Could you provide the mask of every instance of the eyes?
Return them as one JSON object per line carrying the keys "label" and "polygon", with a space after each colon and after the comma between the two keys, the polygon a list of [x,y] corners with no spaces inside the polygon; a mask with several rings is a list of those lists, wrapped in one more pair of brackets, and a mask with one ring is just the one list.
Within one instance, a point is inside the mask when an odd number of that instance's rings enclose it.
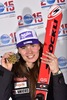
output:
{"label": "eyes", "polygon": [[20,48],[25,49],[29,47],[29,46],[32,47],[36,47],[38,45],[36,44],[28,44],[30,45],[26,45]]}

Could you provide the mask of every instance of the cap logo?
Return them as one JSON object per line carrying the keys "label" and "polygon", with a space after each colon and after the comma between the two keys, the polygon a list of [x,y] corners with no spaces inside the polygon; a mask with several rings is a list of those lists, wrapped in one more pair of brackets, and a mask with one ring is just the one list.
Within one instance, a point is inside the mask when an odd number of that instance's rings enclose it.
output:
{"label": "cap logo", "polygon": [[20,40],[23,39],[33,37],[32,32],[33,31],[25,31],[27,32],[23,32],[19,34]]}
{"label": "cap logo", "polygon": [[22,44],[25,44],[32,43],[32,41],[26,41]]}

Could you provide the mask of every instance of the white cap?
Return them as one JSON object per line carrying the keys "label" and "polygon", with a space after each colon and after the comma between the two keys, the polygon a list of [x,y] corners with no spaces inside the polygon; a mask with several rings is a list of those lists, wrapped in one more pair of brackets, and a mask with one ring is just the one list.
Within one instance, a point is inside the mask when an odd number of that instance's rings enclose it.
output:
{"label": "white cap", "polygon": [[26,28],[22,28],[22,29],[16,32],[16,46],[18,47],[22,47],[26,45],[27,44],[38,44],[39,42],[36,32],[32,29]]}

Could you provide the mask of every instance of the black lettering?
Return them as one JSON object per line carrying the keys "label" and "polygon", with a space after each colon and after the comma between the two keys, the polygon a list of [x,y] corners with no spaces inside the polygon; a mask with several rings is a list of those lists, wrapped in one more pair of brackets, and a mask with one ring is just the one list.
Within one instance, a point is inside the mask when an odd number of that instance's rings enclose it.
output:
{"label": "black lettering", "polygon": [[54,19],[54,24],[56,24],[52,26],[54,27],[52,28],[57,29],[58,23],[58,21]]}
{"label": "black lettering", "polygon": [[55,40],[55,37],[51,37],[51,44],[54,44]]}
{"label": "black lettering", "polygon": [[52,36],[55,37],[56,30],[52,30]]}
{"label": "black lettering", "polygon": [[48,49],[50,50],[48,51],[52,53],[53,51],[53,46],[54,45],[50,44]]}
{"label": "black lettering", "polygon": [[[50,43],[48,47],[49,52],[51,52],[52,53],[54,49],[54,45],[55,41],[56,32],[58,24],[58,21],[54,19],[54,24],[52,30],[52,35],[50,41]],[[48,68],[49,71],[49,66],[50,65],[46,64],[46,70]]]}
{"label": "black lettering", "polygon": [[58,8],[54,11],[56,13],[60,10]]}

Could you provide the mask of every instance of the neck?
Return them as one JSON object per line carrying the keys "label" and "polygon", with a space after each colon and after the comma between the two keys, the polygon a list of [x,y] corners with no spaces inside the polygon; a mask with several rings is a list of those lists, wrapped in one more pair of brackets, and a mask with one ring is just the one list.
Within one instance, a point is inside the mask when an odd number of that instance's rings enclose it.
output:
{"label": "neck", "polygon": [[35,66],[34,65],[33,63],[26,63],[26,66],[31,69]]}

